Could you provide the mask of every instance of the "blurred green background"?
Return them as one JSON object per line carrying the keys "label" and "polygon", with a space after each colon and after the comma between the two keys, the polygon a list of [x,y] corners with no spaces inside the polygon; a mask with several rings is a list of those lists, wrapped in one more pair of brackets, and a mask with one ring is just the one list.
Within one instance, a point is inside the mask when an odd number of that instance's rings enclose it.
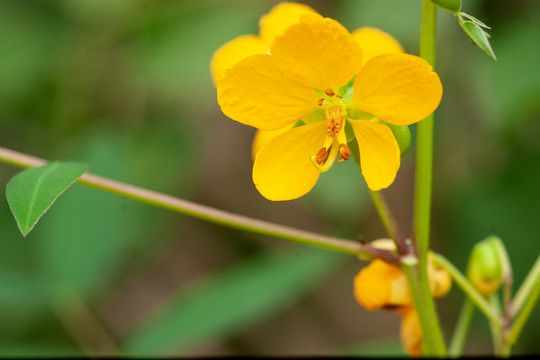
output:
{"label": "blurred green background", "polygon": [[[402,355],[398,337],[400,317],[388,311],[368,312],[356,304],[352,294],[352,278],[364,264],[352,257],[227,229],[75,184],[55,204],[26,239],[21,236],[5,200],[0,201],[0,356],[48,356],[94,354],[149,356],[248,355]],[[273,203],[261,198],[252,183],[250,147],[254,130],[226,118],[219,110],[209,70],[210,57],[217,48],[238,35],[258,33],[258,19],[278,1],[171,0],[0,0],[0,146],[49,159],[76,160],[89,164],[90,172],[230,211],[314,231],[355,239],[360,234],[371,240],[385,235],[370,203],[359,169],[352,163],[340,163],[324,175],[310,194],[296,201]],[[492,46],[499,59],[494,62],[469,42],[450,13],[439,11],[437,67],[444,86],[443,102],[437,111],[433,216],[433,247],[463,270],[472,244],[492,234],[500,235],[507,247],[515,270],[515,290],[540,252],[540,237],[537,227],[540,213],[540,5],[539,1],[464,0],[463,10],[492,26]],[[394,35],[409,53],[418,54],[420,1],[402,0],[304,1],[325,16],[337,19],[351,31],[362,26],[376,26]],[[404,158],[396,183],[385,192],[405,232],[410,232],[415,146]],[[491,353],[488,323],[477,314],[466,350],[469,355]],[[536,308],[515,350],[516,354],[539,353],[540,310]],[[464,295],[455,286],[450,295],[439,301],[439,310],[447,338],[451,332]],[[0,164],[0,183],[4,186],[20,169]]]}

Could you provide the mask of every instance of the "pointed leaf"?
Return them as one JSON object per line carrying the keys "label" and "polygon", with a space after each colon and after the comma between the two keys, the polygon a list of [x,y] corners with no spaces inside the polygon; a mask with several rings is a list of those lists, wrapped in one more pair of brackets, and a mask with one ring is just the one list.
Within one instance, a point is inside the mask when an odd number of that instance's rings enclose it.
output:
{"label": "pointed leaf", "polygon": [[460,24],[463,29],[471,41],[481,49],[496,61],[496,57],[492,49],[488,39],[488,34],[477,24],[473,22],[460,20]]}
{"label": "pointed leaf", "polygon": [[430,0],[438,6],[445,10],[449,11],[455,14],[456,13],[460,11],[461,7],[461,0]]}
{"label": "pointed leaf", "polygon": [[481,27],[488,29],[491,29],[491,27],[490,27],[478,19],[470,15],[463,12],[460,12],[459,15],[465,17],[471,21],[475,23]]}
{"label": "pointed leaf", "polygon": [[53,162],[42,166],[25,170],[15,176],[8,182],[6,190],[6,196],[10,207],[21,233],[25,236],[30,232],[41,217],[50,207],[59,196],[87,170],[86,164],[71,162]]}

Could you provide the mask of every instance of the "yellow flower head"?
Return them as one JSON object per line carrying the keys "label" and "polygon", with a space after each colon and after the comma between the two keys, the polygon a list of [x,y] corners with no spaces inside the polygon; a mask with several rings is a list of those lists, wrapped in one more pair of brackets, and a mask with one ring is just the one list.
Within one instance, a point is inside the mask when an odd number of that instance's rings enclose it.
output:
{"label": "yellow flower head", "polygon": [[252,35],[247,35],[241,36],[227,43],[217,50],[212,59],[211,64],[212,75],[215,83],[223,78],[227,69],[229,69],[239,61],[249,56],[256,54],[263,54],[269,51],[271,45],[274,38],[280,35],[290,26],[299,21],[301,15],[310,13],[316,14],[315,10],[303,4],[283,2],[277,5],[267,14],[262,17],[259,22],[260,32],[260,36]]}
{"label": "yellow flower head", "polygon": [[[412,305],[413,301],[407,281],[403,273],[399,267],[387,263],[379,259],[375,259],[358,273],[354,280],[354,294],[358,302],[366,308],[370,310],[376,310],[382,308],[391,308]],[[431,294],[435,297],[440,297],[445,295],[451,289],[451,279],[449,274],[444,268],[434,266],[430,255],[428,263],[428,274]]]}
{"label": "yellow flower head", "polygon": [[398,310],[399,314],[402,316],[402,320],[400,330],[400,336],[403,347],[411,357],[420,357],[422,352],[423,333],[417,312],[414,306],[406,306],[408,307],[403,307]]}
{"label": "yellow flower head", "polygon": [[[379,259],[375,259],[358,273],[354,280],[354,295],[358,302],[369,310],[376,310],[381,308],[394,309],[403,317],[401,327],[400,334],[403,346],[411,356],[419,356],[421,352],[421,346],[423,338],[423,334],[407,281],[401,269],[396,266],[387,263]],[[431,294],[435,297],[441,297],[448,293],[451,287],[451,278],[447,271],[440,267],[435,267],[429,255],[428,262],[428,275]]]}
{"label": "yellow flower head", "polygon": [[[348,143],[356,137],[359,151],[362,173],[370,189],[376,191],[389,186],[393,182],[400,164],[400,150],[390,128],[382,123],[408,125],[421,120],[435,110],[442,96],[442,87],[438,77],[424,60],[414,56],[403,54],[378,55],[377,51],[370,51],[371,60],[363,60],[359,41],[366,34],[357,33],[353,36],[337,22],[310,12],[301,12],[293,24],[282,30],[283,34],[274,38],[268,52],[254,54],[236,62],[217,82],[218,102],[223,112],[232,119],[264,131],[277,131],[264,141],[259,142],[253,169],[253,180],[261,194],[271,200],[288,200],[300,197],[312,189],[321,173],[330,169],[336,159],[340,161],[348,160],[352,153]],[[369,33],[385,38],[385,33],[364,29]],[[399,51],[399,44],[389,40],[389,44]],[[214,64],[221,63],[215,59],[221,56],[219,51],[214,58]],[[266,39],[263,33],[260,39]]]}

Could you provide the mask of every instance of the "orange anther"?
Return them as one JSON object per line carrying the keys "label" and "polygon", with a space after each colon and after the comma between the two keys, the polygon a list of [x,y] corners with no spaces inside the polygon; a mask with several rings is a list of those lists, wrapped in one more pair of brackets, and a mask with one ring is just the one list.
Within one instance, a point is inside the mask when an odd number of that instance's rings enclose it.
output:
{"label": "orange anther", "polygon": [[328,150],[324,147],[320,149],[315,158],[316,162],[320,165],[327,159],[329,154]]}
{"label": "orange anther", "polygon": [[326,99],[322,98],[318,100],[318,105],[321,106],[324,104],[325,100]]}
{"label": "orange anther", "polygon": [[333,88],[327,88],[326,90],[325,88],[325,93],[326,95],[331,97],[335,95],[335,94],[332,89]]}
{"label": "orange anther", "polygon": [[339,157],[338,162],[349,160],[351,153],[351,152],[347,145],[345,144],[340,144],[339,151]]}
{"label": "orange anther", "polygon": [[336,94],[336,97],[340,99],[342,99],[342,96],[340,94]]}

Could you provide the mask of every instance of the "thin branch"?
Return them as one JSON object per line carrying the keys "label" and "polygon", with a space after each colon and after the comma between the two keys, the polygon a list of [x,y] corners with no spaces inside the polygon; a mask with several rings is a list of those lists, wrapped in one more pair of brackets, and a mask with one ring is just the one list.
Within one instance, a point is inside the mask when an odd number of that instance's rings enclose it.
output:
{"label": "thin branch", "polygon": [[[77,180],[76,182],[89,186],[149,204],[177,212],[206,221],[263,235],[307,244],[350,254],[362,255],[372,259],[373,255],[369,250],[365,251],[365,246],[356,242],[315,233],[252,218],[203,205],[179,198],[87,173]],[[20,167],[26,168],[44,165],[46,160],[0,147],[0,161]]]}
{"label": "thin branch", "polygon": [[467,279],[456,267],[440,254],[434,254],[433,258],[435,263],[445,268],[457,284],[471,301],[479,308],[490,321],[500,327],[501,325],[501,320],[498,314],[493,309],[489,303],[470,283]]}
{"label": "thin branch", "polygon": [[370,194],[378,214],[388,234],[395,242],[398,253],[402,255],[410,253],[409,246],[407,246],[406,240],[394,216],[385,199],[383,194],[379,191],[375,192],[370,190]]}

